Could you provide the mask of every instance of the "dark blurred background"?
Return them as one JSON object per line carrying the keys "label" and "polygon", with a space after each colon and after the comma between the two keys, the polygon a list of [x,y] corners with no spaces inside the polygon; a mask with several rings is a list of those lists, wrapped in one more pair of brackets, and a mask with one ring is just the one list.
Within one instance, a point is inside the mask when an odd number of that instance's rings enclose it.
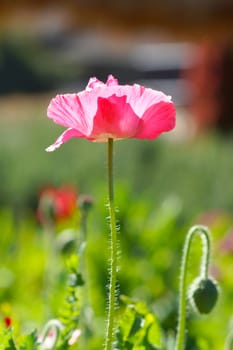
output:
{"label": "dark blurred background", "polygon": [[[15,192],[20,200],[49,180],[61,183],[67,176],[67,172],[59,166],[69,153],[75,152],[73,140],[55,155],[49,156],[43,151],[62,130],[46,119],[46,109],[50,99],[57,93],[76,92],[84,88],[91,76],[95,76],[105,81],[109,73],[115,75],[121,84],[134,82],[163,91],[172,96],[177,108],[177,128],[163,138],[173,143],[194,142],[198,145],[197,139],[204,135],[203,145],[212,133],[220,135],[221,142],[227,142],[226,163],[220,167],[223,152],[219,155],[215,152],[222,147],[216,145],[212,152],[203,146],[203,161],[210,172],[215,174],[211,190],[216,198],[222,198],[222,187],[216,188],[219,182],[216,176],[225,178],[231,170],[232,162],[228,155],[232,146],[233,110],[233,3],[229,0],[192,0],[188,1],[174,0],[153,1],[149,0],[139,1],[128,0],[120,1],[89,0],[69,1],[4,1],[0,3],[0,157],[1,164],[0,175],[1,184],[0,193],[0,202],[13,197]],[[173,167],[169,158],[164,170],[171,172],[180,179],[180,191],[178,183],[173,188],[183,200],[185,184],[190,192],[191,183],[195,183],[200,165],[200,154],[196,163],[191,164],[196,170],[188,171],[194,149],[186,147],[187,155],[181,162],[185,170],[180,174],[178,159]],[[162,148],[145,143],[138,152],[137,162],[144,172],[154,170],[156,174],[162,169],[161,163],[163,155],[159,153]],[[88,188],[93,185],[86,177],[86,171],[92,166],[85,163],[94,161],[82,153],[82,171],[80,164],[71,164],[68,180],[75,177],[80,184]],[[127,163],[120,154],[119,169],[127,176]],[[137,175],[136,185],[140,179],[141,189],[149,184]],[[154,191],[158,193],[161,188],[155,185]],[[233,205],[229,192],[229,206]],[[180,155],[180,149],[172,157]],[[178,145],[184,153],[186,148]],[[90,148],[79,143],[79,147]],[[197,194],[203,186],[198,186]],[[217,199],[212,206],[217,207]]]}
{"label": "dark blurred background", "polygon": [[172,95],[178,106],[190,105],[198,130],[215,124],[228,131],[232,124],[233,100],[231,86],[233,67],[233,5],[231,0],[219,1],[193,1],[169,0],[157,2],[147,0],[142,2],[129,0],[119,1],[53,1],[21,1],[11,2],[2,0],[0,6],[0,77],[0,95],[14,93],[36,93],[51,90],[76,91],[84,87],[90,76],[96,76],[104,81],[109,73],[116,75],[121,83],[132,83],[136,81],[147,86],[163,90]]}
{"label": "dark blurred background", "polygon": [[[1,35],[0,42],[0,74],[1,78],[0,93],[40,92],[55,89],[76,91],[84,87],[89,77],[94,75],[104,80],[110,72],[118,77],[122,83],[135,81],[170,93],[178,105],[191,104],[199,124],[217,123],[228,108],[232,112],[232,95],[230,83],[232,78],[233,1],[175,1],[167,0],[162,2],[144,1],[88,1],[55,1],[19,1],[15,2],[1,1],[0,10]],[[223,123],[232,125],[232,121],[228,120]]]}

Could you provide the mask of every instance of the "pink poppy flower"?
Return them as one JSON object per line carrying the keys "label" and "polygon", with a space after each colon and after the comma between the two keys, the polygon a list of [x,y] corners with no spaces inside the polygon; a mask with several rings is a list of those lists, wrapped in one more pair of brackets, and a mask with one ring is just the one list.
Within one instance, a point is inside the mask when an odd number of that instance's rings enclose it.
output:
{"label": "pink poppy flower", "polygon": [[164,132],[169,131],[175,127],[175,108],[170,96],[168,96],[161,92],[146,88],[137,84],[131,85],[119,85],[117,80],[111,74],[105,84],[96,78],[91,78],[85,90],[78,93],[71,94],[59,95],[52,99],[48,108],[48,115],[54,122],[68,128],[49,148],[45,149],[50,152],[61,146],[65,142],[74,137],[79,138],[84,138],[93,141],[97,141],[104,142],[111,138],[115,140],[127,138],[154,139]]}

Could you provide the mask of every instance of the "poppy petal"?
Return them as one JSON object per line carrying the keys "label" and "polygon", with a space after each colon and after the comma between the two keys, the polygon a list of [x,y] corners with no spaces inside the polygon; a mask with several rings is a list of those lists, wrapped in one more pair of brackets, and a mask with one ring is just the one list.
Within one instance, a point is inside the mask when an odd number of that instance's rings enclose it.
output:
{"label": "poppy petal", "polygon": [[80,138],[80,137],[84,137],[84,135],[80,133],[75,129],[69,128],[71,129],[68,129],[60,135],[56,141],[53,144],[46,148],[46,149],[47,152],[51,152],[58,148],[64,143],[70,139],[75,137]]}
{"label": "poppy petal", "polygon": [[129,103],[126,103],[126,96],[118,96],[114,95],[108,98],[103,98],[99,97],[98,102],[98,108],[97,113],[94,119],[94,125],[92,133],[90,137],[99,141],[101,140],[105,140],[110,137],[116,139],[128,138],[132,137],[135,133],[138,127],[140,120],[134,112]]}
{"label": "poppy petal", "polygon": [[49,118],[53,119],[54,122],[58,124],[69,128],[73,128],[78,130],[84,134],[88,134],[92,128],[91,119],[86,117],[87,114],[85,106],[84,108],[78,94],[66,94],[64,95],[58,95],[50,102],[47,113]]}
{"label": "poppy petal", "polygon": [[154,139],[160,135],[161,133],[166,132],[172,130],[175,126],[175,114],[176,114],[174,105],[171,103],[167,103],[163,101],[153,105],[147,109],[140,120],[140,126],[136,135],[135,136],[136,138],[147,139]]}

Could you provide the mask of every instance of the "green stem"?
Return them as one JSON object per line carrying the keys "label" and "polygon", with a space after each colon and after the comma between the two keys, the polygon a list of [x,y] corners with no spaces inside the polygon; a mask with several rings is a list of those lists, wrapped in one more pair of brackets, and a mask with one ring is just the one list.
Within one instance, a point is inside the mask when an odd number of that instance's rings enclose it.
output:
{"label": "green stem", "polygon": [[233,346],[233,329],[231,329],[228,335],[224,346],[224,350],[232,350]]}
{"label": "green stem", "polygon": [[201,236],[203,249],[202,259],[200,273],[201,276],[206,279],[208,276],[208,272],[210,256],[210,236],[209,232],[207,228],[203,226],[193,226],[189,231],[186,238],[184,247],[182,260],[181,267],[180,279],[179,302],[179,308],[178,325],[176,343],[175,350],[183,350],[185,345],[185,338],[186,316],[187,292],[187,279],[188,263],[191,246],[191,244],[195,235],[198,234]]}
{"label": "green stem", "polygon": [[80,327],[82,330],[82,335],[79,340],[80,348],[80,349],[84,349],[86,348],[87,338],[87,330],[86,315],[85,311],[87,307],[87,298],[88,294],[87,290],[87,283],[88,279],[86,275],[85,256],[86,243],[87,231],[87,214],[85,210],[81,210],[80,231],[80,235],[79,250],[78,254],[80,259],[79,262],[80,267],[79,268],[83,277],[85,282],[83,287],[82,290],[82,306],[80,312]]}
{"label": "green stem", "polygon": [[[43,330],[42,331],[41,349],[41,350],[45,349],[50,350],[54,349],[56,345],[62,328],[62,324],[57,319],[53,319],[49,321],[47,321],[49,322],[45,325]],[[49,332],[53,330],[53,337],[50,345],[49,346],[44,344],[49,333]]]}
{"label": "green stem", "polygon": [[109,138],[108,141],[108,185],[109,205],[110,227],[110,255],[111,253],[110,260],[110,276],[109,287],[108,304],[107,327],[106,341],[105,346],[105,350],[111,350],[114,338],[113,332],[114,332],[115,313],[116,303],[116,291],[117,269],[117,233],[115,212],[114,201],[114,190],[113,167],[113,139]]}

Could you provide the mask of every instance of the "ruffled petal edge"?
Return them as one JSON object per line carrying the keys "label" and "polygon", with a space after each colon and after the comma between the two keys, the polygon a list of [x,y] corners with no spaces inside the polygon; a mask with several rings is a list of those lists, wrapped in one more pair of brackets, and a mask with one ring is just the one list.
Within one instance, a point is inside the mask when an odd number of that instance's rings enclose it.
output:
{"label": "ruffled petal edge", "polygon": [[66,130],[57,138],[57,139],[53,144],[46,148],[47,153],[48,152],[52,152],[58,148],[64,143],[71,139],[72,138],[77,137],[75,138],[80,138],[85,137],[85,136],[75,129],[71,128],[70,128]]}

